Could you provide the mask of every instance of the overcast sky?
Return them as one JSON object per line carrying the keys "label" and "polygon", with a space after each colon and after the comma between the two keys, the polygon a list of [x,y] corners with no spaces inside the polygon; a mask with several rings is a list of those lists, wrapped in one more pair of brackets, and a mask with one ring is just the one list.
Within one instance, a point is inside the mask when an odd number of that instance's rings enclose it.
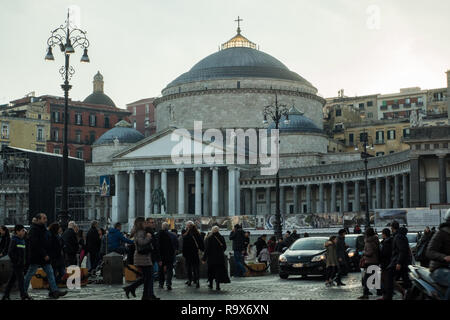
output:
{"label": "overcast sky", "polygon": [[298,73],[312,83],[323,97],[336,96],[339,89],[343,88],[348,96],[398,92],[399,88],[418,86],[426,89],[446,86],[445,70],[450,69],[450,43],[448,39],[450,28],[450,0],[314,0],[225,0],[68,0],[17,0],[11,1],[1,0],[0,5],[0,104],[24,96],[33,90],[37,94],[63,95],[60,85],[62,81],[58,71],[63,62],[63,56],[59,50],[54,49],[55,61],[45,62],[46,42],[51,30],[64,23],[69,5],[77,5],[81,12],[81,28],[88,31],[90,64],[79,63],[82,53],[80,49],[70,58],[76,72],[71,82],[73,86],[69,96],[75,100],[82,100],[92,92],[92,78],[98,70],[104,75],[106,93],[123,109],[126,104],[136,100],[160,95],[161,90],[172,80],[190,69],[197,61],[218,50],[219,45],[236,34],[236,25],[234,21],[238,15],[244,20],[241,24],[242,34],[259,45],[261,50],[277,58],[291,70]]}

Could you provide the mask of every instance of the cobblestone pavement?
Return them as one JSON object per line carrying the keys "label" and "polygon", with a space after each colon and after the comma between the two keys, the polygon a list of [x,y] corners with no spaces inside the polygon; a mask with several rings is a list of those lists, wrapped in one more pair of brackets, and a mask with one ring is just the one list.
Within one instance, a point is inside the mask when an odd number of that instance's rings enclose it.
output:
{"label": "cobblestone pavement", "polygon": [[[177,279],[173,279],[173,290],[169,291],[159,288],[157,283],[155,283],[155,294],[162,299],[167,300],[353,300],[362,294],[361,279],[360,273],[351,273],[342,280],[347,285],[343,287],[336,287],[327,288],[322,278],[313,277],[304,279],[300,277],[291,277],[285,280],[280,279],[278,275],[270,275],[257,277],[241,278],[231,278],[231,284],[221,284],[221,291],[210,290],[207,286],[206,280],[202,279],[200,284],[201,288],[197,289],[193,286],[188,288],[185,284],[185,280]],[[66,296],[59,299],[92,300],[122,300],[127,299],[121,285],[106,285],[90,284],[78,290],[70,290]],[[30,289],[29,292],[34,299],[47,299],[48,290],[34,290]],[[142,292],[142,286],[136,292],[137,297],[131,299],[140,299]],[[375,299],[378,297],[374,294],[370,299]]]}

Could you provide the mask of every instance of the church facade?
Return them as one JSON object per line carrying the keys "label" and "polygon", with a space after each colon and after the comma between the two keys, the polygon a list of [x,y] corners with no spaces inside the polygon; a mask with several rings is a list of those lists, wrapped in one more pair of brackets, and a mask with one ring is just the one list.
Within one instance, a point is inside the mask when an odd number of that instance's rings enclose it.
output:
{"label": "church facade", "polygon": [[[247,134],[245,144],[245,159],[250,158],[252,150],[259,154],[264,147],[261,139],[252,140],[251,132],[271,131],[275,124],[264,125],[263,109],[277,101],[288,109],[288,119],[282,117],[279,129],[279,156],[282,214],[296,214],[364,212],[367,192],[370,210],[378,208],[399,208],[428,206],[434,203],[446,203],[450,197],[447,178],[449,172],[447,157],[450,134],[448,130],[437,139],[431,132],[411,132],[411,150],[368,159],[368,187],[366,191],[364,163],[357,154],[327,152],[328,138],[323,129],[323,107],[326,101],[318,95],[318,90],[304,78],[289,69],[277,59],[257,49],[256,45],[243,36],[239,27],[236,36],[224,43],[219,51],[206,57],[162,89],[162,96],[153,102],[156,109],[156,133],[146,139],[123,120],[98,139],[93,146],[93,163],[86,166],[86,186],[93,195],[98,187],[98,176],[115,175],[115,195],[111,201],[104,199],[104,210],[98,212],[93,208],[90,219],[111,213],[111,221],[126,223],[130,228],[136,216],[187,215],[216,217],[246,215],[266,215],[275,213],[275,176],[261,174],[262,163],[224,161],[228,146],[220,143],[220,139],[227,140],[236,129]],[[174,153],[181,146],[190,147],[189,161],[180,162],[174,161]],[[160,207],[153,204],[152,194],[155,189],[161,189],[166,199],[167,207]],[[214,161],[195,161],[197,153],[213,155]],[[196,125],[201,124],[201,135],[195,135]],[[95,194],[92,203],[96,203]]]}

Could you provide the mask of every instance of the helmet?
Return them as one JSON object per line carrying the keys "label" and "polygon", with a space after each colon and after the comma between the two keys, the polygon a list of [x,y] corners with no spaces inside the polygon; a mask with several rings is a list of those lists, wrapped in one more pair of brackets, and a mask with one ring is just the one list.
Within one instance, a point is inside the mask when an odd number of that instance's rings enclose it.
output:
{"label": "helmet", "polygon": [[444,219],[446,222],[450,222],[450,209],[448,209],[445,215]]}

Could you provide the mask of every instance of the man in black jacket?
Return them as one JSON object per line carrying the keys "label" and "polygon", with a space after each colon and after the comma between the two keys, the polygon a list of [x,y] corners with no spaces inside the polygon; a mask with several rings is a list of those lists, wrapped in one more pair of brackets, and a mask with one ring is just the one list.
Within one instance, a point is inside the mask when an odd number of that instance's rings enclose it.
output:
{"label": "man in black jacket", "polygon": [[234,257],[235,265],[235,277],[243,277],[246,272],[246,270],[243,264],[243,255],[245,251],[244,248],[244,239],[245,235],[243,230],[239,224],[236,224],[229,235],[229,239],[232,240],[232,245]]}
{"label": "man in black jacket", "polygon": [[345,286],[345,285],[341,280],[342,276],[348,272],[347,261],[348,256],[346,250],[347,250],[347,246],[345,242],[345,237],[346,233],[345,229],[341,229],[338,233],[337,241],[336,246],[336,253],[338,261],[338,272],[336,276],[336,280],[335,280],[338,286]]}
{"label": "man in black jacket", "polygon": [[391,261],[392,251],[392,247],[393,237],[392,239],[390,229],[386,228],[382,230],[382,235],[383,239],[380,244],[380,261],[381,275],[382,293],[384,297],[386,293],[391,292],[392,288],[390,287],[391,283],[389,282],[388,275],[388,271],[387,269]]}
{"label": "man in black jacket", "polygon": [[167,286],[167,290],[172,290],[173,265],[175,258],[175,251],[179,248],[174,246],[174,244],[178,245],[178,242],[173,239],[177,237],[173,233],[169,232],[169,225],[166,221],[162,225],[162,230],[159,231],[158,235],[159,245],[159,249],[162,265],[159,269],[159,287],[163,289],[165,281]]}
{"label": "man in black jacket", "polygon": [[91,224],[91,227],[87,234],[86,239],[86,247],[88,254],[89,252],[90,260],[90,268],[89,272],[96,270],[99,260],[101,244],[101,241],[99,232],[98,227],[98,222],[94,220]]}
{"label": "man in black jacket", "polygon": [[439,284],[447,287],[445,299],[450,301],[450,208],[446,214],[445,218],[445,222],[439,226],[439,230],[435,233],[430,242],[427,249],[427,256],[431,261],[430,265],[431,277]]}
{"label": "man in black jacket", "polygon": [[407,229],[403,227],[400,228],[398,221],[394,221],[391,225],[392,235],[393,233],[392,250],[392,254],[390,262],[387,268],[387,281],[388,285],[385,293],[383,297],[384,300],[392,300],[394,284],[397,281],[401,278],[403,282],[403,287],[401,290],[404,298],[406,294],[406,290],[411,287],[411,282],[408,275],[408,265],[410,265],[412,261],[412,257],[407,236]]}
{"label": "man in black jacket", "polygon": [[68,223],[68,227],[63,234],[62,237],[64,244],[64,250],[66,267],[73,265],[78,265],[76,256],[78,252],[79,248],[79,245],[77,235],[75,229],[76,225],[74,221],[71,221]]}
{"label": "man in black jacket", "polygon": [[265,234],[260,237],[259,237],[255,243],[256,251],[256,257],[258,257],[262,249],[267,246],[266,240],[267,236]]}
{"label": "man in black jacket", "polygon": [[4,294],[2,300],[10,300],[9,294],[16,280],[17,280],[20,293],[22,300],[33,300],[24,290],[24,269],[26,253],[26,248],[24,238],[25,234],[25,230],[23,225],[16,225],[14,229],[14,234],[10,242],[10,246],[8,255],[10,259],[12,266],[13,271],[5,289]]}
{"label": "man in black jacket", "polygon": [[49,296],[56,299],[67,294],[67,291],[59,291],[55,279],[53,270],[50,263],[50,258],[47,252],[48,242],[48,232],[46,228],[47,218],[45,214],[41,213],[36,216],[36,223],[33,223],[29,232],[29,244],[28,249],[30,260],[30,264],[24,280],[24,287],[25,293],[27,293],[31,279],[34,275],[39,267],[42,267],[47,276],[48,281],[50,288]]}

